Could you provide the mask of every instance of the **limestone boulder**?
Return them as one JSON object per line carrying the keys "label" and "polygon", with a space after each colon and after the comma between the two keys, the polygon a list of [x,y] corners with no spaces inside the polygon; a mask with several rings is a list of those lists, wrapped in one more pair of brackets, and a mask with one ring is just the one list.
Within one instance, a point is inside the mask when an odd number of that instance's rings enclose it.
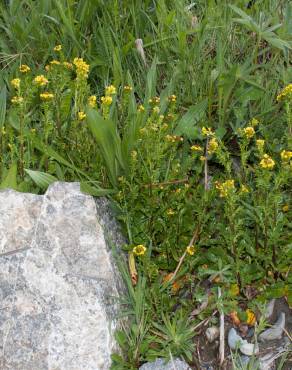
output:
{"label": "limestone boulder", "polygon": [[104,370],[110,368],[110,354],[117,349],[112,335],[118,324],[117,318],[119,311],[118,298],[123,285],[111,253],[111,246],[119,247],[124,241],[110,211],[108,202],[104,199],[96,199],[82,193],[78,183],[63,183],[57,182],[50,186],[44,195],[23,194],[10,190],[0,191],[0,370]]}

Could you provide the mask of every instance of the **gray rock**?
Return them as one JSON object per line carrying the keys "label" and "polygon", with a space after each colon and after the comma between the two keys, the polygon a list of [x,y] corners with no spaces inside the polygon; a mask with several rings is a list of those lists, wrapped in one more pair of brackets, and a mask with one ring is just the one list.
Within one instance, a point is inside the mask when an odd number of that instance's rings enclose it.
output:
{"label": "gray rock", "polygon": [[228,344],[230,348],[234,350],[238,348],[244,355],[251,356],[258,353],[260,351],[259,350],[258,346],[252,343],[250,343],[245,340],[244,340],[239,336],[234,328],[231,328],[228,334]]}
{"label": "gray rock", "polygon": [[259,341],[263,341],[262,342],[271,340],[280,339],[282,336],[283,331],[285,327],[285,313],[283,312],[282,311],[279,315],[278,319],[274,325],[270,328],[266,330],[259,335]]}
{"label": "gray rock", "polygon": [[178,359],[174,359],[170,361],[166,361],[166,363],[164,359],[157,359],[155,362],[147,363],[143,365],[138,369],[141,370],[191,370],[191,368],[183,361]]}
{"label": "gray rock", "polygon": [[[51,185],[44,196],[18,193],[11,190],[0,191],[0,370],[108,370],[111,364],[110,355],[117,348],[112,334],[118,323],[116,319],[119,309],[117,299],[122,286],[121,279],[115,266],[109,247],[113,245],[121,245],[123,240],[114,221],[110,214],[106,201],[101,199],[96,201],[91,197],[80,192],[79,183],[56,183]],[[111,223],[107,231],[105,227],[111,218]]]}

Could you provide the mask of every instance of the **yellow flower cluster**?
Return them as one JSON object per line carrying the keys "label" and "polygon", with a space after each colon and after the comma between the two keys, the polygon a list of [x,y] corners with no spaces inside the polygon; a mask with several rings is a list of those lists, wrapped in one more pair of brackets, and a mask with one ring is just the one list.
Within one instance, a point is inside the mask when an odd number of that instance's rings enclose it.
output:
{"label": "yellow flower cluster", "polygon": [[259,120],[255,118],[252,118],[251,122],[250,120],[250,124],[252,127],[256,127],[259,123]]}
{"label": "yellow flower cluster", "polygon": [[96,103],[97,99],[95,95],[93,95],[89,97],[88,100],[88,105],[92,108],[96,107]]}
{"label": "yellow flower cluster", "polygon": [[214,134],[214,133],[211,128],[202,127],[201,132],[203,136],[207,136],[207,137],[215,135]]}
{"label": "yellow flower cluster", "polygon": [[50,100],[54,98],[54,94],[53,93],[45,92],[40,94],[40,98],[45,101],[46,101]]}
{"label": "yellow flower cluster", "polygon": [[154,97],[148,100],[150,101],[148,101],[150,104],[157,105],[160,103],[160,98],[158,97]]}
{"label": "yellow flower cluster", "polygon": [[251,126],[249,126],[245,128],[244,127],[243,132],[244,136],[248,139],[250,139],[255,135],[255,131],[253,127]]}
{"label": "yellow flower cluster", "polygon": [[23,65],[20,65],[19,70],[21,73],[26,73],[30,71],[30,67],[25,64],[21,64]]}
{"label": "yellow flower cluster", "polygon": [[72,63],[68,62],[64,61],[66,62],[63,62],[63,65],[68,69],[72,69],[73,66]]}
{"label": "yellow flower cluster", "polygon": [[249,193],[249,188],[248,190],[247,186],[242,184],[240,190],[241,193]]}
{"label": "yellow flower cluster", "polygon": [[89,65],[81,58],[74,58],[73,63],[75,65],[76,69],[77,77],[81,78],[82,79],[87,79],[89,72]]}
{"label": "yellow flower cluster", "polygon": [[171,209],[168,209],[166,213],[167,213],[168,216],[172,216],[176,213],[175,212],[174,210],[170,208]]}
{"label": "yellow flower cluster", "polygon": [[47,78],[46,79],[44,75],[39,75],[35,77],[34,80],[33,80],[36,85],[41,86],[45,86],[49,82]]}
{"label": "yellow flower cluster", "polygon": [[23,102],[23,97],[18,96],[14,96],[13,98],[12,96],[11,102],[14,104],[19,104]]}
{"label": "yellow flower cluster", "polygon": [[226,182],[221,183],[217,181],[215,183],[215,187],[220,193],[220,197],[227,197],[231,192],[235,190],[234,180],[232,179],[228,180],[224,181]]}
{"label": "yellow flower cluster", "polygon": [[186,254],[187,253],[192,256],[195,254],[196,249],[194,245],[189,245],[191,246],[187,246],[186,250]]}
{"label": "yellow flower cluster", "polygon": [[264,154],[262,160],[260,162],[260,166],[265,169],[273,169],[274,165],[275,167],[275,163],[274,161],[268,154]]}
{"label": "yellow flower cluster", "polygon": [[192,147],[191,145],[191,150],[194,151],[198,151],[199,152],[203,151],[203,148],[201,146],[197,145],[193,145]]}
{"label": "yellow flower cluster", "polygon": [[282,161],[286,161],[285,162],[289,161],[292,157],[292,151],[289,151],[283,150],[280,155],[281,155],[281,156]]}
{"label": "yellow flower cluster", "polygon": [[51,63],[49,64],[54,65],[60,65],[61,64],[60,61],[56,60],[53,60],[49,62]]}
{"label": "yellow flower cluster", "polygon": [[283,206],[282,209],[283,212],[288,212],[289,210],[289,204],[288,206],[287,204]]}
{"label": "yellow flower cluster", "polygon": [[216,149],[217,151],[219,145],[216,139],[217,138],[213,138],[209,141],[208,146],[208,154],[212,154],[212,153],[216,152]]}
{"label": "yellow flower cluster", "polygon": [[144,255],[147,249],[144,245],[141,244],[136,246],[133,249],[133,251],[134,255],[139,256]]}
{"label": "yellow flower cluster", "polygon": [[116,94],[116,87],[114,85],[110,85],[105,88],[105,92],[107,96],[114,95]]}
{"label": "yellow flower cluster", "polygon": [[140,104],[138,107],[138,112],[140,112],[141,113],[145,111],[145,110],[144,106]]}
{"label": "yellow flower cluster", "polygon": [[62,45],[57,45],[54,47],[54,51],[59,52],[62,50]]}
{"label": "yellow flower cluster", "polygon": [[15,89],[19,89],[21,80],[18,78],[13,79],[11,80],[11,84]]}
{"label": "yellow flower cluster", "polygon": [[168,98],[169,102],[174,103],[175,103],[177,99],[176,95],[170,95]]}
{"label": "yellow flower cluster", "polygon": [[183,140],[183,138],[179,136],[173,135],[167,135],[166,134],[165,139],[168,141],[172,143],[174,143],[180,141],[182,142]]}
{"label": "yellow flower cluster", "polygon": [[265,144],[265,140],[261,139],[257,139],[259,140],[256,140],[256,145],[259,151],[260,149],[260,151],[263,150]]}
{"label": "yellow flower cluster", "polygon": [[278,95],[276,99],[278,100],[276,101],[279,101],[287,97],[292,97],[292,84],[290,84],[286,86]]}
{"label": "yellow flower cluster", "polygon": [[124,91],[124,92],[128,93],[132,91],[133,89],[131,86],[127,85],[126,86],[125,85],[123,89]]}
{"label": "yellow flower cluster", "polygon": [[113,100],[111,96],[102,96],[101,99],[102,104],[105,106],[110,106],[112,104],[112,100]]}
{"label": "yellow flower cluster", "polygon": [[86,115],[83,111],[79,111],[81,112],[78,112],[78,120],[81,121],[85,119],[86,117]]}

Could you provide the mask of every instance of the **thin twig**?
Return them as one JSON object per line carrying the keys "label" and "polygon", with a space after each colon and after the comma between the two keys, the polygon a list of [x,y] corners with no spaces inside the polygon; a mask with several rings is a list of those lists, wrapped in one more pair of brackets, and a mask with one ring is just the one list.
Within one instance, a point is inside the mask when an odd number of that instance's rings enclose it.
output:
{"label": "thin twig", "polygon": [[186,183],[190,180],[187,178],[183,179],[181,179],[165,182],[156,183],[148,184],[144,184],[143,187],[148,187],[153,186],[151,187],[162,186],[171,185],[175,184]]}
{"label": "thin twig", "polygon": [[[187,252],[186,250],[181,257],[177,266],[174,272],[169,281],[173,281],[179,270],[186,256]],[[198,237],[199,233],[199,226],[197,226],[192,238],[188,246],[189,247],[193,245],[195,241]]]}

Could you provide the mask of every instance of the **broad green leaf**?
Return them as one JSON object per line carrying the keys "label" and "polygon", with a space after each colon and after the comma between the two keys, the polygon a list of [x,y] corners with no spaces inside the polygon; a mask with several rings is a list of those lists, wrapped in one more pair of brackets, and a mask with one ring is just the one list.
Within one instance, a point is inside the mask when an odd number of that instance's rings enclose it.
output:
{"label": "broad green leaf", "polygon": [[204,99],[204,100],[197,104],[197,105],[190,107],[187,113],[180,119],[174,132],[177,135],[186,135],[188,138],[193,139],[199,136],[199,128],[195,127],[198,122],[204,118],[208,103],[207,99]]}
{"label": "broad green leaf", "polygon": [[50,174],[39,171],[25,169],[25,171],[37,185],[38,186],[43,189],[46,189],[49,185],[58,180],[56,177]]}
{"label": "broad green leaf", "polygon": [[0,189],[4,189],[8,188],[12,189],[17,190],[17,164],[15,163],[13,163],[8,171],[7,175],[1,183],[0,185]]}

